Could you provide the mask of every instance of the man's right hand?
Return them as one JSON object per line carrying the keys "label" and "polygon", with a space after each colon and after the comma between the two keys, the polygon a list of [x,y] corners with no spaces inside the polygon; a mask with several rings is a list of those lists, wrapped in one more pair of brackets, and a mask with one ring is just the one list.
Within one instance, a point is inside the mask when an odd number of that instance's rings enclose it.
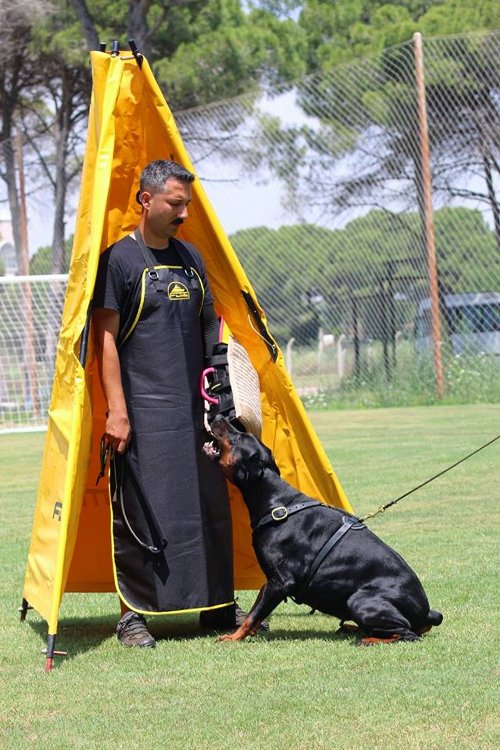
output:
{"label": "man's right hand", "polygon": [[127,413],[119,412],[110,410],[107,415],[105,431],[108,440],[113,449],[120,454],[124,453],[131,438],[131,428]]}

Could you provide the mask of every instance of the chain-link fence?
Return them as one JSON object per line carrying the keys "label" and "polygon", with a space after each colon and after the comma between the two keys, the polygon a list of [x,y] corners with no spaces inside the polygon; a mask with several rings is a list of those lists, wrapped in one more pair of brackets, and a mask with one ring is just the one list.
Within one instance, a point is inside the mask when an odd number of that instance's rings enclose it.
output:
{"label": "chain-link fence", "polygon": [[67,280],[67,275],[39,276],[26,277],[12,276],[0,277],[0,430],[42,427],[46,425],[48,408],[50,401],[58,336]]}
{"label": "chain-link fence", "polygon": [[[311,76],[287,86],[177,115],[177,122],[216,208],[225,195],[247,226],[230,237],[265,309],[271,329],[285,351],[295,384],[307,402],[364,405],[421,403],[443,398],[464,401],[498,401],[500,394],[500,212],[498,193],[500,185],[500,32],[427,40],[424,45],[425,61],[419,75],[425,84],[426,118],[419,104],[416,40],[386,50],[377,57],[342,65],[325,74]],[[266,227],[269,203],[285,212],[286,226]],[[427,146],[430,151],[430,182],[425,158]],[[432,200],[433,214],[426,203],[426,187]],[[254,186],[261,181],[263,200]],[[220,187],[226,179],[231,189]],[[254,215],[252,227],[246,215]]]}
{"label": "chain-link fence", "polygon": [[[500,32],[425,39],[423,69],[416,64],[416,40],[384,50],[377,57],[359,60],[289,84],[176,115],[176,121],[202,181],[266,312],[271,331],[282,347],[295,384],[307,404],[348,406],[428,403],[440,398],[463,402],[500,401],[500,72]],[[22,385],[30,368],[20,359],[18,388],[2,386],[0,402],[23,401],[25,413],[32,416],[33,391]],[[0,344],[0,376],[4,384],[16,344],[4,337],[12,316],[3,308]],[[419,94],[418,79],[425,83],[426,114]],[[10,410],[0,407],[0,428]],[[35,353],[41,348],[35,333]],[[13,293],[4,285],[0,294]]]}

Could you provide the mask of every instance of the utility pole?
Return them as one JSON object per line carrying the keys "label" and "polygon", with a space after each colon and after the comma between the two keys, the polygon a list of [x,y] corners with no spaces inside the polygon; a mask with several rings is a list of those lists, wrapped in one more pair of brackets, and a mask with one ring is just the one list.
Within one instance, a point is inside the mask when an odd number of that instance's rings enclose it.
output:
{"label": "utility pole", "polygon": [[413,36],[414,44],[419,127],[421,166],[421,178],[423,194],[423,203],[428,271],[429,293],[431,304],[431,321],[436,389],[437,396],[441,399],[444,393],[444,386],[442,362],[442,351],[441,328],[439,310],[439,296],[433,213],[429,142],[424,71],[422,36],[418,31]]}

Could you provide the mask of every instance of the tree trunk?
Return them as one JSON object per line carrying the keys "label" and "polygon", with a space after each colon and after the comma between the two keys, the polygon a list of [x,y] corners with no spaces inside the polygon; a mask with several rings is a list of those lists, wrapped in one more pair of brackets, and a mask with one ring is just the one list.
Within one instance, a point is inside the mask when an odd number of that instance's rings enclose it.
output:
{"label": "tree trunk", "polygon": [[67,144],[70,127],[70,120],[72,112],[72,94],[71,90],[72,80],[65,71],[61,78],[62,91],[60,108],[56,122],[56,132],[55,139],[56,155],[55,188],[55,211],[53,229],[52,256],[52,273],[64,273],[65,226],[65,205],[67,190],[67,176],[66,172],[67,150]]}
{"label": "tree trunk", "polygon": [[151,49],[149,41],[149,30],[147,22],[147,14],[151,4],[151,0],[129,0],[128,21],[128,39],[134,39],[138,48],[149,61],[151,58]]}
{"label": "tree trunk", "polygon": [[9,96],[10,92],[7,93],[4,91],[1,98],[4,103],[4,108],[2,114],[2,150],[5,167],[5,176],[12,227],[18,273],[20,273],[23,266],[23,259],[20,210],[17,185],[14,145],[13,124],[13,111],[9,109],[9,103],[15,101],[15,97]]}
{"label": "tree trunk", "polygon": [[81,27],[89,51],[99,50],[99,39],[93,18],[88,9],[86,0],[69,0],[69,4],[73,8]]}
{"label": "tree trunk", "polygon": [[490,158],[489,146],[483,136],[481,139],[481,152],[489,201],[493,217],[496,242],[497,249],[500,254],[500,207],[496,197]]}

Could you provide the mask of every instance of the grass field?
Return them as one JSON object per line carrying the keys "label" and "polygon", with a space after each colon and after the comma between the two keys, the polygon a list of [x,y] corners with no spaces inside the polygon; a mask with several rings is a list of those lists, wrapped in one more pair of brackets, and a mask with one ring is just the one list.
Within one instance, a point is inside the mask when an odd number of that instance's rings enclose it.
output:
{"label": "grass field", "polygon": [[[444,623],[418,643],[358,648],[354,639],[336,635],[337,621],[289,602],[280,606],[271,618],[271,632],[239,644],[222,644],[198,630],[196,617],[155,619],[152,630],[159,639],[157,649],[145,652],[120,648],[114,636],[118,607],[114,595],[67,594],[61,606],[58,646],[68,649],[68,657],[58,659],[53,673],[43,672],[46,625],[34,611],[22,625],[18,617],[43,440],[42,434],[0,436],[1,631],[2,685],[0,693],[0,748],[93,749],[130,748],[280,750],[429,750],[484,750],[500,746],[498,719],[499,637],[498,576],[498,507],[500,480],[499,441],[368,523],[406,558],[421,576],[433,607],[444,612]],[[312,420],[356,512],[363,515],[408,490],[500,433],[500,406],[482,405],[311,413]],[[240,592],[240,602],[247,608],[253,600],[254,592]]]}

